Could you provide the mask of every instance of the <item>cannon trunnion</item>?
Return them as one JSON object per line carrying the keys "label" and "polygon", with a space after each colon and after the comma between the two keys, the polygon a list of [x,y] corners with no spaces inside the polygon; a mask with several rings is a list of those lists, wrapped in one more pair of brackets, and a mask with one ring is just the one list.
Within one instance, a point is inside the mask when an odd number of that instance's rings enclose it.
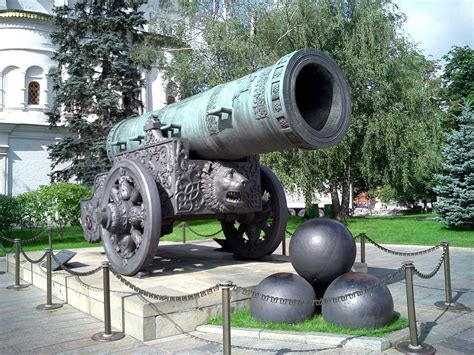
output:
{"label": "cannon trunnion", "polygon": [[175,221],[194,219],[219,219],[225,236],[235,254],[245,258],[260,258],[273,252],[284,237],[287,220],[286,200],[282,185],[269,169],[259,164],[258,154],[294,148],[314,149],[332,146],[343,138],[350,122],[350,96],[344,77],[335,63],[319,51],[306,49],[284,56],[273,66],[151,113],[122,121],[111,130],[107,140],[107,152],[114,163],[110,172],[96,176],[92,198],[81,201],[81,222],[86,240],[93,242],[102,240],[107,256],[115,270],[125,275],[133,275],[149,265],[155,255],[160,237],[171,232]]}

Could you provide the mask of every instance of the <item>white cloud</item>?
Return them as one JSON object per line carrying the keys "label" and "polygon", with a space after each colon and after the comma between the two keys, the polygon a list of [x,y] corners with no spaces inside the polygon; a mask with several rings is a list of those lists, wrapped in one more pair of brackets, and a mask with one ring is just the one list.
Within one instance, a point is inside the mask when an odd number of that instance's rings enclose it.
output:
{"label": "white cloud", "polygon": [[462,46],[468,45],[474,48],[474,0],[395,0],[395,2],[403,13],[407,14],[407,21],[405,24],[405,33],[416,42],[425,55],[433,59],[439,59],[449,51],[453,45]]}

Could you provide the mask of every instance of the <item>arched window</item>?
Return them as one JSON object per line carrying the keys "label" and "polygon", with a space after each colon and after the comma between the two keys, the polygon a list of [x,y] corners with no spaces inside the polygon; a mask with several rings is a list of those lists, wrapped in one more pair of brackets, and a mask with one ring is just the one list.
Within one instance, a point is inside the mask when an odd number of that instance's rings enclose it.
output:
{"label": "arched window", "polygon": [[37,81],[33,81],[29,83],[28,88],[28,105],[39,105],[40,99],[40,85]]}

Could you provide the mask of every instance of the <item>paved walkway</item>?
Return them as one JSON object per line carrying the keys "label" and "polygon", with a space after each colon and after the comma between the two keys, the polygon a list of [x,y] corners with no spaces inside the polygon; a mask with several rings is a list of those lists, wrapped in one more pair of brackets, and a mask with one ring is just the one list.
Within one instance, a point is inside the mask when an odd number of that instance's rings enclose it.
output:
{"label": "paved walkway", "polygon": [[[36,305],[44,303],[46,296],[44,292],[31,286],[21,291],[6,290],[5,286],[12,284],[14,280],[12,274],[0,275],[0,354],[33,353],[49,354],[54,353],[146,353],[169,354],[222,354],[221,340],[220,336],[195,332],[191,335],[207,339],[207,342],[183,335],[152,341],[145,343],[128,336],[122,340],[111,343],[96,343],[89,338],[92,334],[103,331],[103,323],[93,317],[83,313],[66,304],[58,310],[44,312],[35,309]],[[456,312],[437,310],[432,303],[444,299],[444,286],[442,271],[429,281],[415,277],[415,292],[417,320],[426,324],[425,330],[420,336],[420,340],[434,346],[440,354],[472,354],[474,350],[474,315],[473,311]],[[474,249],[451,248],[451,261],[453,292],[454,300],[474,309]],[[233,354],[279,354],[304,352],[340,354],[345,353],[339,349],[328,349],[302,344],[269,340],[265,341],[238,337],[232,337],[232,344],[254,349],[233,348]],[[400,266],[404,258],[383,253],[369,245],[366,254],[370,273],[380,277],[387,275]],[[395,310],[406,316],[405,284],[402,277],[389,284],[395,303]],[[432,270],[440,256],[441,251],[413,258],[417,268],[426,273]],[[401,246],[391,246],[391,248],[403,251],[410,251],[424,248]],[[4,258],[0,263],[0,270],[5,270]],[[391,348],[387,353],[396,353]]]}

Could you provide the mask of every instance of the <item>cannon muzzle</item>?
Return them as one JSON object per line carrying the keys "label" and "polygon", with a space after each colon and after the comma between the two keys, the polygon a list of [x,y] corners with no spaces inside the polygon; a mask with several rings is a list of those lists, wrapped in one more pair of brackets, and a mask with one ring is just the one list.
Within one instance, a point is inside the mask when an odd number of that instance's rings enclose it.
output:
{"label": "cannon muzzle", "polygon": [[303,49],[284,56],[273,65],[231,82],[217,86],[209,90],[153,112],[124,120],[112,128],[107,139],[107,150],[110,160],[119,152],[137,148],[144,136],[144,126],[151,116],[160,121],[163,131],[171,137],[179,137],[188,140],[191,157],[205,159],[236,160],[251,155],[296,148],[311,149],[327,148],[335,145],[343,138],[350,124],[351,106],[349,87],[341,70],[333,60],[323,53],[314,49]]}

